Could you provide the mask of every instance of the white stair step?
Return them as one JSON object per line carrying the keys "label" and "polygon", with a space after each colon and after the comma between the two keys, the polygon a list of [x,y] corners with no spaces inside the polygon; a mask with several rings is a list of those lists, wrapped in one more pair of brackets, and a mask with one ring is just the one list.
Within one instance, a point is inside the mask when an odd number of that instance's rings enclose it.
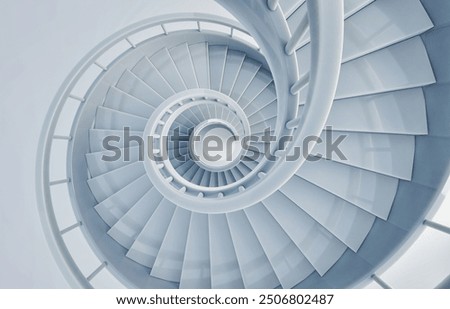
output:
{"label": "white stair step", "polygon": [[111,109],[101,106],[100,105],[97,109],[95,125],[95,129],[102,129],[123,130],[127,127],[134,131],[143,131],[147,123],[147,119],[145,118],[126,113]]}
{"label": "white stair step", "polygon": [[345,25],[344,58],[354,58],[396,43],[422,33],[433,27],[433,25],[431,21],[419,0],[377,0],[356,14],[346,20]]}
{"label": "white stair step", "polygon": [[248,58],[246,58],[241,67],[235,83],[230,95],[233,100],[238,101],[241,97],[260,69],[262,65],[255,61]]}
{"label": "white stair step", "polygon": [[370,4],[375,1],[373,0],[344,0],[344,6],[345,18],[347,18],[360,11],[366,8]]}
{"label": "white stair step", "polygon": [[205,187],[209,186],[210,181],[212,172],[208,171],[205,171],[205,172],[202,177],[200,184],[200,185]]}
{"label": "white stair step", "polygon": [[226,180],[226,182],[227,184],[234,183],[236,180],[231,172],[232,171],[227,170],[229,171],[225,171],[224,173]]}
{"label": "white stair step", "polygon": [[193,183],[199,185],[201,182],[203,178],[205,171],[204,169],[198,169],[191,181]]}
{"label": "white stair step", "polygon": [[179,122],[182,123],[188,128],[194,127],[196,125],[200,122],[201,122],[200,118],[191,110],[193,109],[189,109],[187,110],[181,114],[180,113],[180,118]]}
{"label": "white stair step", "polygon": [[200,166],[194,163],[189,169],[186,173],[182,174],[182,176],[186,179],[190,181],[194,178],[195,174],[200,170]]}
{"label": "white stair step", "polygon": [[210,252],[211,274],[211,287],[215,289],[218,288],[244,288],[244,285],[238,263],[226,216],[227,215],[221,214],[219,215],[209,215],[209,244]]}
{"label": "white stair step", "polygon": [[[291,33],[291,36],[293,32],[294,33],[298,26],[299,25],[300,25],[302,20],[307,13],[307,7],[306,2],[305,4],[303,0],[303,3],[299,6],[291,13],[287,19],[287,23]],[[309,41],[309,33],[307,33],[306,35],[305,33],[306,42],[303,42],[303,39],[302,41],[302,45]]]}
{"label": "white stair step", "polygon": [[208,52],[208,43],[200,43],[194,44],[189,46],[192,61],[193,61],[196,77],[200,88],[210,89],[209,82],[209,74],[208,57],[209,59]]}
{"label": "white stair step", "polygon": [[[344,164],[357,167],[396,178],[407,180],[411,180],[415,148],[415,140],[414,136],[406,135],[380,134],[329,131],[321,133],[321,138],[324,142],[319,144],[313,149],[312,154],[319,154],[328,159]],[[327,154],[326,147],[327,134],[330,142],[335,141],[341,136],[346,137],[338,147],[344,156],[342,159],[336,152]]]}
{"label": "white stair step", "polygon": [[151,105],[156,108],[164,101],[164,98],[160,95],[132,72],[130,70],[126,70],[118,82],[116,87],[125,92]]}
{"label": "white stair step", "polygon": [[142,162],[138,161],[101,175],[88,180],[88,184],[92,192],[96,199],[99,203],[103,201],[121,189],[141,176],[145,173],[145,169]]}
{"label": "white stair step", "polygon": [[355,252],[357,251],[366,237],[372,227],[375,217],[367,212],[324,190],[304,180],[297,176],[294,176],[279,190],[284,194],[324,227]]}
{"label": "white stair step", "polygon": [[174,168],[176,168],[187,161],[188,158],[186,157],[189,153],[189,149],[186,143],[182,143],[186,145],[182,146],[181,146],[177,149],[174,148],[169,151],[170,160],[172,160],[173,165],[177,165],[176,167],[174,166]]}
{"label": "white stair step", "polygon": [[218,175],[218,179],[217,177],[218,183],[218,187],[223,186],[227,184],[227,180],[226,180],[224,172],[219,172]]}
{"label": "white stair step", "polygon": [[268,130],[270,131],[275,130],[277,122],[277,117],[275,114],[275,116],[269,119],[264,120],[255,122],[250,124],[250,128],[253,135],[254,134],[264,133],[264,131]]}
{"label": "white stair step", "polygon": [[251,115],[250,115],[248,119],[250,123],[255,123],[259,121],[263,121],[269,119],[270,119],[275,115],[277,115],[278,109],[276,102],[276,101],[268,105]]}
{"label": "white stair step", "polygon": [[244,105],[243,109],[247,115],[251,115],[258,111],[259,110],[271,104],[276,103],[277,98],[274,84],[272,83],[261,92],[254,100],[250,102],[245,106]]}
{"label": "white stair step", "polygon": [[[342,65],[339,82],[336,94],[336,99],[340,99],[366,95],[424,86],[435,83],[433,71],[424,45],[420,37],[415,37],[410,39],[346,63]],[[306,88],[300,92],[301,102],[304,102],[306,97]]]}
{"label": "white stair step", "polygon": [[186,120],[186,126],[189,127],[193,127],[197,125],[197,124],[201,122],[200,118],[191,110],[193,109],[188,109],[183,113],[179,116],[183,119]]}
{"label": "white stair step", "polygon": [[192,213],[188,233],[186,247],[180,282],[180,288],[183,289],[187,288],[192,289],[202,289],[211,288],[210,254],[209,241],[208,215],[195,213]]}
{"label": "white stair step", "polygon": [[[133,146],[135,147],[123,148],[117,148],[120,153],[110,150],[86,154],[86,159],[89,171],[92,177],[96,177],[103,174],[108,173],[108,172],[143,159],[139,146]],[[129,154],[126,161],[125,158],[125,154]],[[117,160],[113,157],[120,156]]]}
{"label": "white stair step", "polygon": [[299,207],[295,204],[279,191],[278,191],[262,202],[267,209],[291,239],[295,243],[302,253],[314,267],[320,275],[324,275],[336,262],[340,258],[348,247],[313,219]]}
{"label": "white stair step", "polygon": [[195,71],[190,52],[187,43],[184,43],[170,49],[169,51],[178,71],[180,74],[185,84],[188,89],[195,89],[199,87],[195,74]]}
{"label": "white stair step", "polygon": [[174,282],[179,282],[181,277],[183,263],[186,246],[187,236],[189,228],[191,212],[179,207],[177,207],[175,211],[154,264],[151,273],[152,276]]}
{"label": "white stair step", "polygon": [[[422,33],[430,29],[433,25],[422,5],[419,0],[401,0],[397,1],[387,0],[378,0],[345,21],[344,36],[343,62],[347,62],[354,59],[413,37]],[[310,45],[308,44],[297,51],[299,66],[304,73],[310,71]]]}
{"label": "white stair step", "polygon": [[232,50],[228,50],[225,68],[223,75],[222,85],[221,88],[221,92],[227,95],[230,95],[232,90],[234,86],[239,72],[244,61],[246,56],[245,53],[240,52]]}
{"label": "white stair step", "polygon": [[240,174],[244,175],[245,176],[251,172],[251,168],[250,170],[246,165],[241,162],[235,167],[239,170]]}
{"label": "white stair step", "polygon": [[186,149],[182,151],[181,152],[181,156],[176,156],[172,154],[168,154],[170,155],[169,159],[172,160],[172,164],[173,168],[177,169],[178,168],[182,165],[186,163],[188,159],[188,150]]}
{"label": "white stair step", "polygon": [[197,115],[196,116],[199,120],[199,122],[201,122],[205,120],[209,119],[208,111],[205,106],[196,106],[191,109],[193,114]]}
{"label": "white stair step", "polygon": [[229,110],[228,109],[225,117],[226,121],[230,122],[234,127],[238,126],[241,122],[232,111]]}
{"label": "white stair step", "polygon": [[335,101],[332,108],[327,121],[327,126],[331,126],[333,130],[344,131],[366,132],[400,134],[423,135],[428,134],[425,100],[422,88],[411,89],[380,94],[339,100]]}
{"label": "white stair step", "polygon": [[255,169],[258,164],[258,162],[247,157],[243,157],[245,158],[240,162],[243,164],[249,169],[251,170]]}
{"label": "white stair step", "polygon": [[182,176],[190,169],[195,165],[195,164],[196,163],[191,160],[189,160],[182,164],[178,167],[176,169],[177,172]]}
{"label": "white stair step", "polygon": [[129,249],[152,215],[163,198],[156,188],[152,187],[140,200],[136,202],[134,206],[112,226],[108,233],[113,239],[126,248]]}
{"label": "white stair step", "polygon": [[115,87],[111,87],[108,91],[105,100],[104,106],[108,108],[137,116],[149,119],[155,109],[154,107],[126,93]]}
{"label": "white stair step", "polygon": [[245,211],[235,211],[237,212],[228,213],[227,216],[228,223],[240,269],[245,288],[275,288],[280,284],[267,257],[244,212]]}
{"label": "white stair step", "polygon": [[167,98],[175,94],[175,91],[162,75],[161,73],[155,66],[147,57],[143,57],[135,66],[131,71],[137,76],[157,93],[162,97],[166,99]]}
{"label": "white stair step", "polygon": [[[359,11],[363,9],[375,0],[344,0],[344,18],[348,18]],[[299,8],[294,11],[287,19],[288,25],[290,30],[292,34],[300,23],[301,17],[304,16],[305,12],[307,8],[306,4],[302,4]],[[307,43],[310,39],[309,30],[300,44],[301,46]],[[305,1],[300,1],[303,2]]]}
{"label": "white stair step", "polygon": [[209,58],[210,80],[210,86],[212,90],[221,91],[225,67],[227,58],[228,46],[222,45],[217,45],[211,46],[210,44],[209,49]]}
{"label": "white stair step", "polygon": [[283,288],[292,288],[297,284],[308,277],[314,270],[313,266],[309,262],[275,219],[271,215],[263,204],[259,204],[245,209],[246,214],[262,247],[264,250]]}
{"label": "white stair step", "polygon": [[233,177],[236,181],[242,178],[243,176],[243,175],[237,167],[233,167],[230,171],[232,173]]}
{"label": "white stair step", "polygon": [[178,123],[179,123],[181,127],[189,128],[194,127],[196,126],[198,122],[190,110],[187,111],[183,113],[179,115],[181,116],[178,119]]}
{"label": "white stair step", "polygon": [[186,90],[187,88],[167,48],[165,48],[150,57],[149,59],[154,65],[162,75],[166,81],[170,84],[173,90],[177,93]]}
{"label": "white stair step", "polygon": [[246,89],[245,91],[239,99],[238,103],[242,106],[247,106],[250,102],[254,101],[257,96],[262,93],[262,91],[268,87],[273,81],[272,75],[268,71],[264,69],[260,69]]}
{"label": "white stair step", "polygon": [[338,163],[328,160],[321,159],[314,162],[307,160],[295,174],[300,177],[317,186],[373,214],[382,219],[387,220],[394,199],[397,191],[398,179],[386,176],[365,170]]}
{"label": "white stair step", "polygon": [[176,206],[168,200],[163,199],[135,241],[130,248],[126,255],[126,256],[142,265],[152,268],[161,245],[175,210]]}
{"label": "white stair step", "polygon": [[[90,152],[102,152],[106,150],[103,143],[106,138],[114,137],[114,141],[110,144],[119,148],[124,148],[125,137],[124,130],[113,130],[93,129],[89,129],[89,136]],[[130,136],[142,138],[144,132],[140,131],[130,131]],[[133,143],[130,143],[130,146],[138,145]]]}
{"label": "white stair step", "polygon": [[218,173],[216,172],[212,172],[211,175],[209,185],[209,187],[217,187],[218,185]]}
{"label": "white stair step", "polygon": [[145,193],[153,187],[147,175],[145,174],[112,195],[94,207],[95,209],[100,216],[110,227],[114,225],[136,202],[140,200]]}
{"label": "white stair step", "polygon": [[301,5],[306,1],[304,0],[280,0],[279,3],[280,6],[286,18],[287,18]]}

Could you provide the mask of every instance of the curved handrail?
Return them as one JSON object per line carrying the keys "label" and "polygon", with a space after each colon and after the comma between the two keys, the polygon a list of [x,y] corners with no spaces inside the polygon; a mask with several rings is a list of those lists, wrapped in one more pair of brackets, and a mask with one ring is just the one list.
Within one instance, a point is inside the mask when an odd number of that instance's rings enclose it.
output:
{"label": "curved handrail", "polygon": [[[177,204],[187,205],[196,211],[209,213],[229,212],[242,208],[242,205],[253,205],[265,199],[286,183],[306,160],[307,154],[294,161],[285,160],[287,156],[292,156],[308,137],[319,136],[324,127],[333,102],[338,83],[342,57],[344,28],[344,9],[343,0],[307,0],[308,16],[311,34],[312,64],[309,81],[309,89],[305,108],[301,117],[297,118],[299,94],[291,91],[299,79],[295,52],[291,55],[286,54],[286,46],[292,38],[280,8],[273,11],[268,9],[267,0],[250,1],[226,0],[216,0],[239,20],[256,40],[266,58],[274,78],[277,93],[278,105],[277,126],[275,132],[276,136],[292,136],[293,129],[297,127],[297,131],[292,141],[287,148],[283,150],[272,147],[270,153],[276,155],[277,161],[271,162],[266,158],[257,168],[256,174],[260,176],[249,188],[236,194],[227,195],[214,200],[214,207],[210,206],[211,201],[186,194],[180,198],[175,188],[155,184],[169,200]],[[269,173],[271,177],[263,177]],[[309,144],[314,146],[314,141]]]}

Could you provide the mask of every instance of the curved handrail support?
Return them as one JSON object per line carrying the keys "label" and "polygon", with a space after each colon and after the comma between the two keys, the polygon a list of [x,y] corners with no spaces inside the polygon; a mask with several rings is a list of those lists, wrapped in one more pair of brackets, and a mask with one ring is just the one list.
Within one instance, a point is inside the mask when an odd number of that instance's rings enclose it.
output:
{"label": "curved handrail support", "polygon": [[295,147],[301,147],[304,140],[310,136],[319,136],[325,124],[332,106],[338,84],[342,59],[343,44],[344,38],[344,9],[343,0],[330,1],[328,0],[307,0],[309,18],[310,22],[311,46],[311,67],[307,98],[304,111],[299,120],[299,124],[300,131],[287,153],[292,154]]}
{"label": "curved handrail support", "polygon": [[[250,188],[236,195],[227,196],[214,201],[215,206],[213,210],[208,205],[209,201],[187,196],[185,202],[192,204],[196,204],[199,212],[209,208],[209,212],[222,212],[226,209],[232,211],[228,205],[253,205],[263,200],[272,194],[287,182],[305,161],[309,153],[295,160],[289,161],[285,157],[294,155],[297,148],[301,147],[307,137],[320,135],[324,127],[334,99],[338,83],[342,58],[344,35],[344,0],[307,0],[311,36],[312,64],[307,102],[302,117],[298,118],[297,133],[285,151],[277,151],[278,159],[272,166],[270,172],[270,177],[264,177]],[[281,65],[293,60],[296,62],[296,55],[285,55],[285,45],[279,46],[279,41],[271,42],[269,38],[276,39],[270,34],[284,29],[287,25],[280,25],[280,29],[275,29],[274,19],[265,14],[255,15],[261,13],[263,6],[271,14],[283,14],[278,10],[273,12],[267,9],[266,0],[249,1],[244,5],[239,5],[243,1],[231,0],[216,0],[232,13],[237,19],[241,21],[256,41],[265,55],[273,74],[276,84],[279,77],[284,82],[288,77],[294,82],[298,80],[298,70],[294,73],[289,69],[290,76],[279,76]],[[283,122],[285,131],[289,133],[285,125],[290,120],[296,116],[297,106],[291,106],[292,102],[298,102],[298,94],[294,95],[290,94],[290,84],[285,93],[280,84],[276,85],[278,101],[289,105],[285,107],[288,112],[293,109],[296,111],[287,114],[295,116]],[[270,55],[280,55],[279,50],[283,51],[284,59],[269,59]],[[285,115],[278,115],[277,130]],[[253,23],[244,18],[257,19],[256,15],[260,18]],[[289,37],[281,37],[285,44],[289,41]],[[267,33],[263,34],[263,28],[268,28]],[[310,146],[314,146],[314,142],[310,142]]]}

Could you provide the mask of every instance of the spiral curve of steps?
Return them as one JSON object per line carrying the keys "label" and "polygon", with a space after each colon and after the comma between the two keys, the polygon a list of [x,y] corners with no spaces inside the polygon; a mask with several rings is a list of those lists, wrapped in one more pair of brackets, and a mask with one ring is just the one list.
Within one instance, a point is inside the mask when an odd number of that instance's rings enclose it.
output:
{"label": "spiral curve of steps", "polygon": [[[346,157],[328,153],[325,143],[319,143],[289,179],[255,204],[242,203],[220,204],[229,194],[238,196],[271,173],[263,170],[264,143],[252,140],[253,156],[246,153],[238,160],[221,165],[195,161],[189,138],[192,132],[214,132],[228,136],[262,135],[266,129],[276,134],[284,129],[285,118],[277,70],[273,70],[274,59],[266,59],[265,44],[255,36],[256,44],[213,31],[204,32],[194,29],[172,32],[163,27],[160,35],[136,45],[109,66],[91,89],[72,148],[74,190],[82,213],[89,218],[84,226],[91,229],[93,241],[112,248],[102,253],[122,279],[138,287],[219,288],[261,288],[344,287],[371,275],[370,270],[386,257],[368,257],[360,251],[373,231],[381,228],[407,234],[401,225],[390,220],[401,183],[412,181],[417,149],[416,138],[429,134],[424,88],[437,82],[422,35],[434,26],[420,0],[344,0],[343,4],[344,24],[342,62],[334,100],[320,138],[324,141],[335,141],[344,136],[339,148]],[[304,0],[258,1],[258,5],[268,5],[267,14],[282,14],[287,32],[294,35],[300,26],[305,29],[289,57],[295,57],[299,81],[311,79],[311,40],[307,25],[308,5]],[[175,131],[181,134],[175,145],[158,146],[155,156],[167,150],[167,157],[162,163],[149,161],[141,152],[148,146],[147,136],[174,136]],[[299,119],[308,110],[309,84],[305,83],[297,91],[298,114],[291,119]],[[347,280],[333,281],[333,269],[344,263],[355,262],[355,272]],[[118,137],[114,144],[121,154],[127,154],[127,160],[104,161],[113,152],[105,149],[105,138]],[[238,1],[217,1],[238,17],[253,7],[240,5]],[[163,185],[178,192],[172,196],[161,190]],[[186,204],[178,196],[200,201]],[[134,142],[124,143],[125,135],[132,136]],[[241,21],[251,35],[253,30]],[[294,133],[302,127],[292,126]],[[145,147],[137,143],[141,138]]]}

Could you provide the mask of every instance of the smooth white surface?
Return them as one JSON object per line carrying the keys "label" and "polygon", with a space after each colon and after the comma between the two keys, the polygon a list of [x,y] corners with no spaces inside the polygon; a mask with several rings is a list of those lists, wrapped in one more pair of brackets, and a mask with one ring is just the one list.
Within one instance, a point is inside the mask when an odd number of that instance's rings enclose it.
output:
{"label": "smooth white surface", "polygon": [[202,214],[192,213],[187,237],[186,250],[182,270],[180,282],[180,288],[211,288],[211,274],[210,261],[209,240],[208,215]]}
{"label": "smooth white surface", "polygon": [[210,256],[211,278],[211,288],[244,288],[244,284],[236,255],[232,237],[229,228],[227,218],[225,214],[219,214],[215,215],[209,215],[209,240]]}
{"label": "smooth white surface", "polygon": [[308,261],[288,235],[263,204],[260,203],[244,210],[260,243],[276,274],[282,287],[285,288],[291,288],[303,280],[314,271],[313,267]]}
{"label": "smooth white surface", "polygon": [[129,249],[156,209],[163,198],[155,188],[152,188],[108,231],[108,234],[124,247]]}
{"label": "smooth white surface", "polygon": [[322,159],[316,162],[312,162],[308,161],[297,171],[296,175],[325,190],[377,216],[386,220],[388,216],[397,190],[398,180],[394,178],[342,164],[329,160]]}
{"label": "smooth white surface", "polygon": [[154,264],[159,251],[172,219],[176,206],[167,200],[163,199],[142,230],[136,240],[130,248],[126,255],[129,258],[143,265],[151,268]]}
{"label": "smooth white surface", "polygon": [[341,256],[348,247],[340,241],[332,234],[316,221],[279,191],[278,191],[262,202],[270,213],[283,228],[286,233],[297,246],[302,253],[320,274],[325,274]]}
{"label": "smooth white surface", "polygon": [[245,288],[275,288],[280,284],[276,275],[261,245],[259,240],[248,219],[244,211],[240,210],[226,215],[237,258],[240,268]]}
{"label": "smooth white surface", "polygon": [[374,216],[320,188],[304,180],[297,176],[294,176],[279,190],[315,220],[351,249],[356,252],[359,248],[369,232],[375,219]]}
{"label": "smooth white surface", "polygon": [[[344,62],[357,58],[410,38],[424,32],[433,26],[428,16],[419,0],[377,0],[345,21],[343,61]],[[309,71],[310,44],[307,44],[296,52],[299,60],[299,67],[305,72]]]}
{"label": "smooth white surface", "polygon": [[191,212],[179,207],[175,209],[175,211],[160,249],[157,256],[155,263],[151,271],[151,275],[162,279],[174,282],[179,282],[181,277],[186,245],[190,222]]}

